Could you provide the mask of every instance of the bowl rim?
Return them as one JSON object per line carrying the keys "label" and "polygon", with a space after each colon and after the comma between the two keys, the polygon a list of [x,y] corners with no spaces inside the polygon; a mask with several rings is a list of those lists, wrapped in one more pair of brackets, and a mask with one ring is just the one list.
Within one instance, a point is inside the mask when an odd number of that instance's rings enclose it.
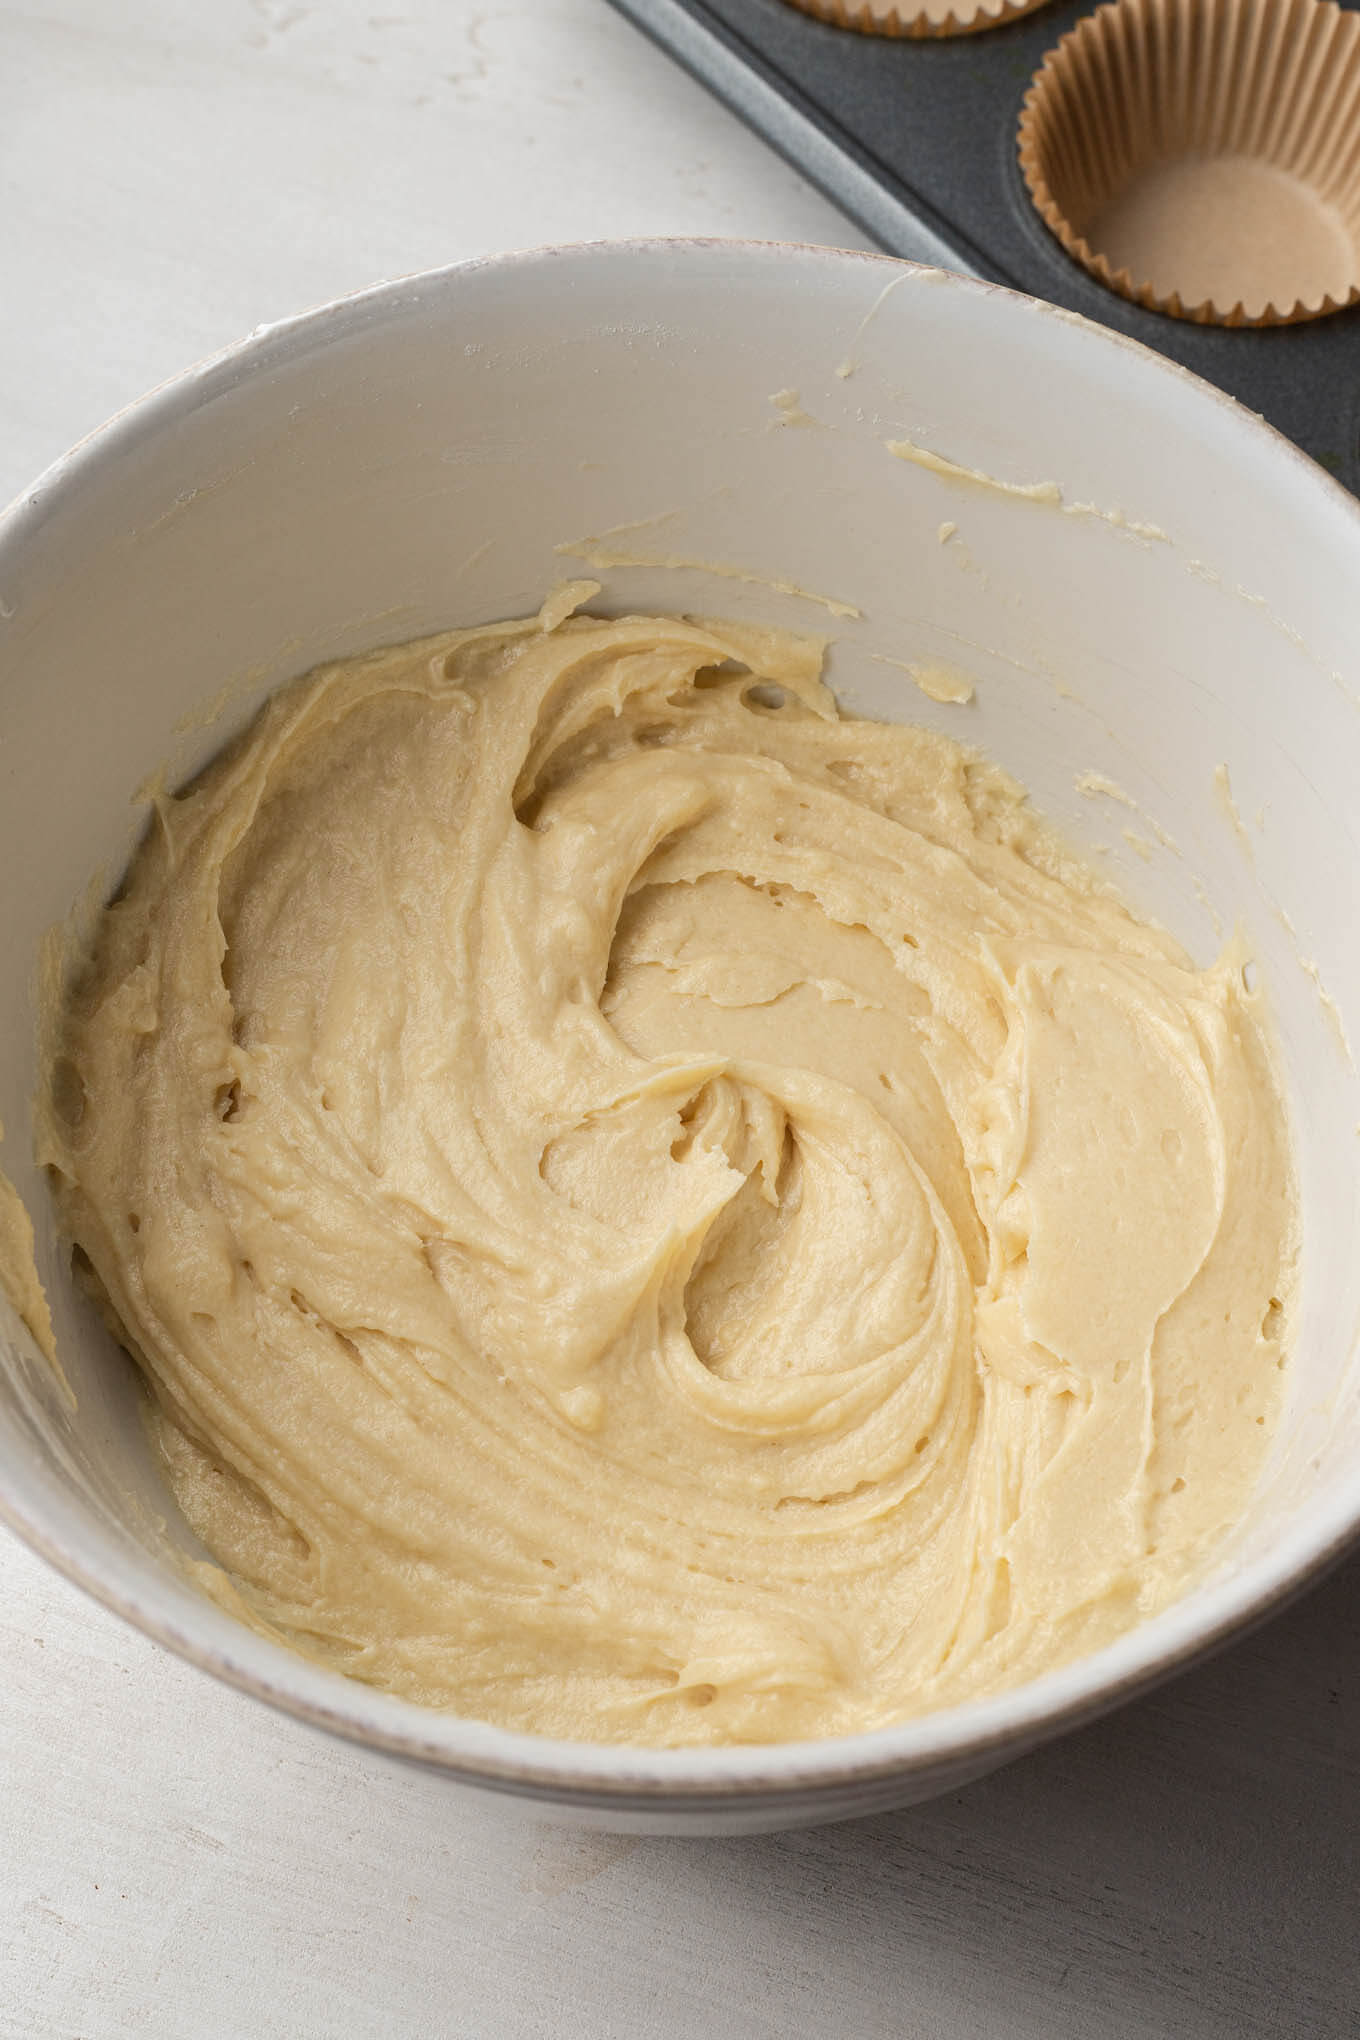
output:
{"label": "bowl rim", "polygon": [[[1256,1626],[1319,1580],[1360,1538],[1360,1491],[1336,1494],[1230,1580],[1208,1580],[1106,1647],[1017,1687],[866,1733],[811,1741],[679,1749],[549,1739],[429,1709],[320,1666],[253,1632],[187,1587],[168,1586],[168,1598],[194,1611],[187,1623],[127,1588],[115,1548],[92,1530],[61,1535],[41,1503],[10,1490],[7,1468],[0,1464],[0,1521],[72,1583],[176,1655],[279,1710],[346,1740],[434,1769],[461,1782],[566,1805],[715,1810],[806,1798],[810,1807],[860,1788],[942,1772],[978,1772],[1109,1711]],[[1351,525],[1360,557],[1360,502],[1275,428],[1215,386],[1122,333],[1002,285],[868,251],[740,238],[644,236],[543,246],[474,258],[391,278],[261,326],[147,391],[60,455],[0,513],[0,560],[35,537],[53,508],[122,452],[282,358],[292,361],[372,323],[396,320],[484,272],[559,265],[706,257],[722,263],[872,267],[972,297],[1009,299],[1028,316],[1082,329],[1093,346],[1134,354],[1142,371],[1166,377],[1195,403],[1231,414],[1231,428]]]}

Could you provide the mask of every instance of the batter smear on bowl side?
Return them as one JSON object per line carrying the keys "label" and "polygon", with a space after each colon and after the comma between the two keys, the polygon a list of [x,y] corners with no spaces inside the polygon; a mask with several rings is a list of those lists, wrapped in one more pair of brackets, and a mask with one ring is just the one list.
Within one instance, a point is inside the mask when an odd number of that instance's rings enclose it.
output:
{"label": "batter smear on bowl side", "polygon": [[662,1745],[757,1742],[858,1732],[1014,1684],[1107,1642],[1193,1584],[1248,1501],[1281,1403],[1297,1241],[1291,1151],[1269,1033],[1237,946],[1202,971],[1049,831],[1005,772],[933,731],[842,718],[821,679],[821,642],[743,625],[566,615],[559,601],[535,619],[457,632],[319,670],[277,695],[243,738],[159,814],[63,1010],[39,1139],[67,1227],[149,1388],[155,1437],[183,1512],[213,1556],[202,1583],[255,1625],[368,1682],[435,1707],[555,1736]]}

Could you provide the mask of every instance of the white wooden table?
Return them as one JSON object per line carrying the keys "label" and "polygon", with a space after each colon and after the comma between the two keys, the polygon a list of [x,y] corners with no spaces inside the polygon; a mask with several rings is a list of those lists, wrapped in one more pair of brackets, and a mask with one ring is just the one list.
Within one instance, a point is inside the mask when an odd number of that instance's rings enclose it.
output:
{"label": "white wooden table", "polygon": [[[686,2036],[1062,2040],[1062,2036],[1342,2036],[1360,2029],[1360,1559],[1255,1638],[1147,1702],[947,1800],[888,1819],[766,1840],[680,1843],[573,1836],[327,1741],[194,1673],[102,1613],[0,1532],[0,2035],[274,2040],[346,2036]],[[596,0],[0,0],[0,494],[11,495],[54,455],[144,388],[256,324],[384,276],[512,245],[634,233],[718,233],[857,243],[848,223]]]}

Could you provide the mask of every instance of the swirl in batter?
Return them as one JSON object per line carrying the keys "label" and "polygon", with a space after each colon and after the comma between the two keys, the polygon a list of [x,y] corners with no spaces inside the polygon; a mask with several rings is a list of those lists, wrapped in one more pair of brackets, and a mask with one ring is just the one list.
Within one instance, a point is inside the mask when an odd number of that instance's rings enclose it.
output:
{"label": "swirl in batter", "polygon": [[234,749],[159,814],[66,1011],[42,1141],[70,1230],[150,1387],[155,1434],[182,1510],[217,1563],[200,1569],[211,1591],[299,1649],[418,1702],[552,1735],[654,1744],[761,1741],[856,1732],[1014,1683],[1106,1642],[1190,1584],[1246,1505],[1280,1403],[1296,1234],[1289,1141],[1267,1033],[1234,950],[1203,971],[1055,840],[1004,773],[937,733],[843,718],[820,680],[820,643],[737,625],[561,615],[561,601],[537,619],[452,634],[320,670],[276,697]]}

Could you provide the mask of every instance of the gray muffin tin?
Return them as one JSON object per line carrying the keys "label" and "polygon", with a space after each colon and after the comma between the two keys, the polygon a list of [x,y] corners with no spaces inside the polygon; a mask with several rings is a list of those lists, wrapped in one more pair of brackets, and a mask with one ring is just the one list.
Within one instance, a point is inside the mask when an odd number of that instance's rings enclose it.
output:
{"label": "gray muffin tin", "polygon": [[807,17],[785,0],[612,0],[614,4],[844,209],[886,252],[967,272],[1054,302],[1131,336],[1206,378],[1270,421],[1351,490],[1360,496],[1360,306],[1300,326],[1248,329],[1197,326],[1135,306],[1097,282],[1066,254],[1035,212],[1019,172],[1015,138],[1023,96],[1046,51],[1091,8],[1088,0],[1059,0],[1007,25],[974,35],[922,41],[863,35]]}

